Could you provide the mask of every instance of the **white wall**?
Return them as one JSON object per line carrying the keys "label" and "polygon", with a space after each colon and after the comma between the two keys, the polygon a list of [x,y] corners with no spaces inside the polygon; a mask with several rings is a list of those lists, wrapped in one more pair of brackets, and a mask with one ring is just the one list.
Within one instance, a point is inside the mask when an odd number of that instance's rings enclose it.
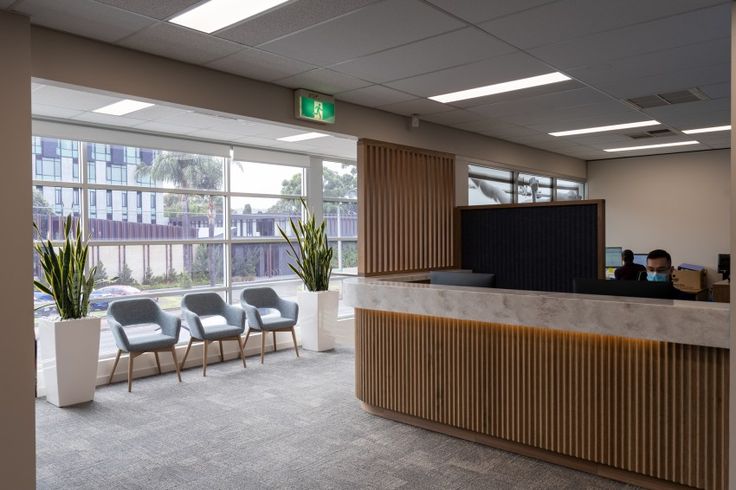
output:
{"label": "white wall", "polygon": [[721,278],[716,274],[717,254],[730,252],[729,222],[730,218],[730,150],[721,150],[627,158],[588,162],[588,189],[590,199],[606,199],[606,245],[620,246],[644,253],[656,248],[662,248],[671,253],[675,265],[685,262],[707,266],[709,283]]}

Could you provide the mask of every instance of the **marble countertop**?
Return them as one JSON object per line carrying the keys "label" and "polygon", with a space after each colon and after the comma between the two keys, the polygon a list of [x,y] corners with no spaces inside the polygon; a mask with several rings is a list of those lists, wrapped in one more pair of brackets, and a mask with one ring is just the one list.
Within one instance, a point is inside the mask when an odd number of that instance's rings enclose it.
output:
{"label": "marble countertop", "polygon": [[580,294],[434,285],[412,282],[428,279],[428,272],[367,278],[359,277],[345,280],[343,284],[343,301],[350,306],[367,309],[544,328],[704,346],[729,348],[730,304],[676,300],[635,298]]}

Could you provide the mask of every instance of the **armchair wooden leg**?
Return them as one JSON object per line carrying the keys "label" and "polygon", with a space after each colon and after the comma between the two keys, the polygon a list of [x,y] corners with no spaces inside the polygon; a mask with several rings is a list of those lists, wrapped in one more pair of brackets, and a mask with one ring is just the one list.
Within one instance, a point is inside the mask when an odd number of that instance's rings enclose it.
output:
{"label": "armchair wooden leg", "polygon": [[249,328],[243,343],[243,350],[244,350],[247,344],[247,342],[249,338],[251,332],[250,328]]}
{"label": "armchair wooden leg", "polygon": [[108,384],[111,384],[113,377],[114,374],[118,364],[122,352],[119,348],[110,375],[108,382]]}
{"label": "armchair wooden leg", "polygon": [[261,364],[263,364],[264,360],[265,339],[266,332],[262,330],[261,331]]}
{"label": "armchair wooden leg", "polygon": [[180,366],[180,369],[183,369],[188,355],[190,351],[191,345],[192,347],[193,338],[190,337],[190,339],[186,349],[185,352],[183,359]]}
{"label": "armchair wooden leg", "polygon": [[181,382],[181,378],[179,366],[177,359],[176,351],[176,347],[172,345],[171,349],[171,353],[174,361],[174,364],[176,372],[178,379],[179,382]]}
{"label": "armchair wooden leg", "polygon": [[132,388],[133,365],[134,363],[134,353],[130,352],[129,354],[128,375],[128,392],[131,392]]}
{"label": "armchair wooden leg", "polygon": [[159,375],[163,373],[162,372],[159,357],[158,352],[155,351],[154,354],[158,372]]}
{"label": "armchair wooden leg", "polygon": [[221,362],[224,362],[224,357],[223,344],[222,340],[219,340],[219,349]]}
{"label": "armchair wooden leg", "polygon": [[277,350],[276,335],[276,331],[274,331],[272,332],[273,340],[273,349],[275,353]]}
{"label": "armchair wooden leg", "polygon": [[295,351],[297,358],[299,357],[299,353],[295,333],[294,327],[291,328],[291,333],[295,349]]}
{"label": "armchair wooden leg", "polygon": [[240,336],[236,336],[236,340],[237,340],[239,346],[240,356],[242,360],[244,368],[246,367],[246,363],[244,353],[244,343],[241,343],[241,339]]}
{"label": "armchair wooden leg", "polygon": [[209,342],[208,340],[204,340],[203,359],[203,376],[207,377],[206,376],[207,365],[208,351],[208,346]]}

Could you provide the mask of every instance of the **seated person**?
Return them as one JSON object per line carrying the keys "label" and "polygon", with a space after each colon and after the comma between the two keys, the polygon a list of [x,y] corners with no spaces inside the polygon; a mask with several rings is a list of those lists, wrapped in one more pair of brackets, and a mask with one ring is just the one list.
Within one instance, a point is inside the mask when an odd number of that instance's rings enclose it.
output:
{"label": "seated person", "polygon": [[[654,282],[666,282],[672,285],[672,274],[673,270],[671,257],[669,253],[661,249],[655,249],[648,254],[647,259],[647,280]],[[674,293],[674,299],[687,300],[696,300],[696,294],[685,292],[673,287]]]}
{"label": "seated person", "polygon": [[623,251],[622,257],[624,265],[615,270],[615,280],[647,280],[647,268],[643,265],[634,263],[634,255],[632,251],[627,249]]}
{"label": "seated person", "polygon": [[669,253],[661,249],[655,249],[648,254],[646,267],[647,275],[646,280],[653,282],[672,282],[671,276],[673,270],[671,257]]}

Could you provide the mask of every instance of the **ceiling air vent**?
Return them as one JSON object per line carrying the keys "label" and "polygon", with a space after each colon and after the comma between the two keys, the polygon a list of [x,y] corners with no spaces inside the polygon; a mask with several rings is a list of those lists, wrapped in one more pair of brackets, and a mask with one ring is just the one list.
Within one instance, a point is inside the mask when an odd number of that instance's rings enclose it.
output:
{"label": "ceiling air vent", "polygon": [[691,89],[657,94],[627,99],[628,102],[641,109],[645,109],[662,106],[706,100],[707,96],[703,92],[696,88]]}
{"label": "ceiling air vent", "polygon": [[675,133],[668,129],[656,129],[658,130],[653,130],[642,133],[632,134],[626,135],[633,139],[642,139],[658,137],[669,136],[675,135]]}

